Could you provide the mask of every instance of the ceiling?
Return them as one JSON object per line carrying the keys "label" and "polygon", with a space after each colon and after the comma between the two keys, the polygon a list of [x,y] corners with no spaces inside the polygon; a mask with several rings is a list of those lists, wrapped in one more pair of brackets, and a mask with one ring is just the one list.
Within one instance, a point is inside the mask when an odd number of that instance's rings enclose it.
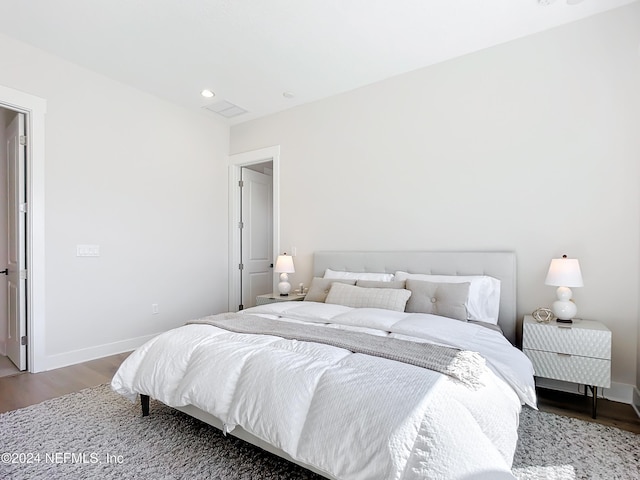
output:
{"label": "ceiling", "polygon": [[[230,102],[248,111],[225,121],[232,125],[360,87],[390,77],[587,17],[638,0],[585,0],[572,5],[576,0],[54,0],[0,0],[0,33],[40,48],[109,77],[185,107],[202,111],[202,107],[222,101]],[[216,93],[212,99],[204,99],[199,93],[206,88]],[[206,114],[222,118],[206,109]]]}

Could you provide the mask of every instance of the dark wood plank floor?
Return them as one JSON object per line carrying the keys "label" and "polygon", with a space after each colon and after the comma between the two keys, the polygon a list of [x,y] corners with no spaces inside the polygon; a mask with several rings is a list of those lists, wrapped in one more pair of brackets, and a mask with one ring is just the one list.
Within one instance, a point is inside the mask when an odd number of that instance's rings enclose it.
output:
{"label": "dark wood plank floor", "polygon": [[[0,413],[24,407],[86,388],[110,382],[116,370],[130,353],[125,353],[62,368],[35,374],[26,373],[0,378]],[[620,428],[636,433],[640,433],[640,419],[630,405],[603,399],[598,399],[598,419],[591,419],[591,399],[580,395],[538,388],[538,404],[539,410],[582,419]]]}
{"label": "dark wood plank floor", "polygon": [[39,403],[43,401],[87,388],[110,382],[117,369],[130,353],[124,353],[49,371],[33,374],[26,372],[15,375],[0,378],[0,413]]}

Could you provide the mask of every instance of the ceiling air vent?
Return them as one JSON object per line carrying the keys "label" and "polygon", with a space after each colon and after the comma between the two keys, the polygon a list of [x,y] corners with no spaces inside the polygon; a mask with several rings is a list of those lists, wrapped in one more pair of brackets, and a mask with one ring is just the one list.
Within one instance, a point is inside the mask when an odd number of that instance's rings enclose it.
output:
{"label": "ceiling air vent", "polygon": [[204,108],[225,117],[226,118],[230,118],[238,116],[248,112],[248,111],[225,100],[224,100],[202,107]]}

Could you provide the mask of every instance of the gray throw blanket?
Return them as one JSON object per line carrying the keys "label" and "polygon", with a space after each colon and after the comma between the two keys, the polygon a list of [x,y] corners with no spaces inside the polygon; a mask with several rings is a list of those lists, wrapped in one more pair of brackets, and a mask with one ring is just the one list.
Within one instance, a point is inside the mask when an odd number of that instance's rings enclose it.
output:
{"label": "gray throw blanket", "polygon": [[272,335],[287,339],[325,344],[348,350],[355,353],[361,353],[393,360],[433,370],[456,379],[473,388],[479,388],[482,384],[480,378],[485,368],[484,358],[479,353],[426,343],[419,343],[358,332],[313,325],[274,320],[248,314],[224,313],[188,322],[188,324],[209,324],[235,333]]}

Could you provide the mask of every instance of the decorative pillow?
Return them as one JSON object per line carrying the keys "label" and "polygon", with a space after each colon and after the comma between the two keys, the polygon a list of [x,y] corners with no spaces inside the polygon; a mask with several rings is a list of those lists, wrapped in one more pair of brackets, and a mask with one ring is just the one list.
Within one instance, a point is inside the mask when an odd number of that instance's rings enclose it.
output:
{"label": "decorative pillow", "polygon": [[470,286],[470,282],[460,283],[438,283],[409,279],[406,282],[406,288],[412,292],[411,296],[406,305],[405,311],[413,313],[427,313],[451,318],[464,321],[467,321],[467,310],[465,305],[468,295]]}
{"label": "decorative pillow", "polygon": [[356,280],[356,286],[366,288],[381,288],[404,289],[405,287],[405,281],[385,281],[363,280]]}
{"label": "decorative pillow", "polygon": [[324,274],[324,278],[341,279],[365,280],[380,281],[391,281],[394,279],[394,275],[390,273],[382,273],[360,272],[335,271],[327,268]]}
{"label": "decorative pillow", "polygon": [[356,280],[342,279],[325,279],[317,277],[314,277],[307,293],[303,301],[325,302],[327,295],[329,292],[332,284],[336,282],[355,286]]}
{"label": "decorative pillow", "polygon": [[411,291],[404,289],[365,288],[338,283],[334,283],[331,287],[326,299],[326,303],[342,305],[357,308],[377,308],[404,312],[407,301],[411,295]]}
{"label": "decorative pillow", "polygon": [[427,281],[438,283],[470,283],[469,291],[469,295],[465,304],[467,309],[468,314],[467,319],[494,324],[498,322],[500,298],[500,280],[486,275],[468,276],[417,274],[411,274],[406,272],[398,271],[395,275],[395,280],[404,280],[411,279]]}

